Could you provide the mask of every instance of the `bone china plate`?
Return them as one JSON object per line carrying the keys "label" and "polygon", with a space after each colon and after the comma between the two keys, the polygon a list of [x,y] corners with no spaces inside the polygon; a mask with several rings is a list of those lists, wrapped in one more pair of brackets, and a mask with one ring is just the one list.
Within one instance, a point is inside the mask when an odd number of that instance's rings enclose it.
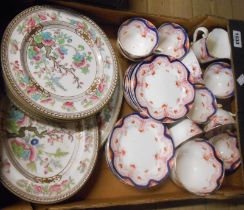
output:
{"label": "bone china plate", "polygon": [[134,92],[138,103],[141,108],[144,109],[149,116],[157,120],[159,120],[165,123],[176,120],[184,116],[188,113],[191,106],[193,102],[195,93],[194,88],[189,79],[189,72],[187,68],[178,60],[164,55],[157,55],[149,61],[142,62],[139,66],[136,71],[135,77],[136,83]]}
{"label": "bone china plate", "polygon": [[24,103],[29,105],[31,110],[47,118],[63,119],[68,120],[83,118],[94,114],[102,109],[109,100],[114,90],[117,80],[117,62],[112,48],[104,32],[91,20],[84,16],[62,10],[49,7],[35,6],[24,11],[15,17],[8,26],[4,34],[2,45],[2,64],[4,76],[6,82],[10,88]]}
{"label": "bone china plate", "polygon": [[171,138],[165,125],[150,118],[141,115],[137,113],[134,113],[123,118],[117,122],[109,138],[106,155],[109,156],[107,159],[112,172],[121,180],[126,183],[137,188],[148,188],[159,184],[168,176],[170,168],[170,161],[174,154],[174,146]]}
{"label": "bone china plate", "polygon": [[98,132],[94,118],[88,120],[84,120],[79,123],[72,123],[61,127],[56,124],[52,124],[45,121],[39,121],[33,120],[11,104],[5,114],[4,121],[6,126],[4,128],[5,134],[1,141],[1,181],[8,189],[21,198],[36,203],[48,204],[58,202],[66,199],[76,193],[85,184],[91,173],[94,167],[98,149]]}

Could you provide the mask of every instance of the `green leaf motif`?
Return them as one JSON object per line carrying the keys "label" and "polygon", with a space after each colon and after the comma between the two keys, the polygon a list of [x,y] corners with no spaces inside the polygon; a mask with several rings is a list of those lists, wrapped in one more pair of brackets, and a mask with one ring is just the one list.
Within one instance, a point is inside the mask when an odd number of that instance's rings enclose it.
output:
{"label": "green leaf motif", "polygon": [[84,50],[84,46],[82,45],[78,45],[78,49],[82,50],[83,51]]}
{"label": "green leaf motif", "polygon": [[11,120],[11,119],[7,121],[7,128],[9,132],[13,133],[18,134],[19,130],[19,126],[17,125],[16,120]]}
{"label": "green leaf motif", "polygon": [[31,170],[32,172],[36,172],[37,168],[36,167],[36,163],[33,161],[32,161],[27,164],[27,168]]}
{"label": "green leaf motif", "polygon": [[41,43],[43,38],[42,38],[41,34],[39,34],[34,37],[34,41],[38,44],[40,44]]}
{"label": "green leaf motif", "polygon": [[48,172],[53,172],[53,169],[50,167],[48,167]]}
{"label": "green leaf motif", "polygon": [[60,158],[69,154],[70,153],[62,151],[60,148],[58,148],[55,153],[50,153],[46,152],[46,154],[50,156],[54,156],[56,158]]}
{"label": "green leaf motif", "polygon": [[81,71],[83,74],[87,74],[89,71],[88,67],[86,66],[81,68]]}

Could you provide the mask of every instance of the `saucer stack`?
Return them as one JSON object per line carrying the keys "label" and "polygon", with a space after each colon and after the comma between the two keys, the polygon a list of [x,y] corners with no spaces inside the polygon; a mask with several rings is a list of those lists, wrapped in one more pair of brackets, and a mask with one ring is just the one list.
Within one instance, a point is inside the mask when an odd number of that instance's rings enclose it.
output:
{"label": "saucer stack", "polygon": [[7,95],[10,101],[2,95],[1,102],[1,144],[1,182],[12,192],[23,199],[36,203],[50,204],[67,199],[79,190],[87,181],[95,165],[98,150],[105,142],[118,116],[122,100],[122,77],[114,52],[108,39],[102,30],[93,21],[86,17],[76,13],[50,7],[36,6],[24,11],[16,16],[6,28],[2,41],[1,55],[3,74]]}

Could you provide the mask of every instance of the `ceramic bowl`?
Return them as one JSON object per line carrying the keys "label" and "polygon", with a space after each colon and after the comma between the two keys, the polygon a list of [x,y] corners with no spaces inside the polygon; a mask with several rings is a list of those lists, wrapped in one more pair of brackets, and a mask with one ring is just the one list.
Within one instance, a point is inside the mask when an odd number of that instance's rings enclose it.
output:
{"label": "ceramic bowl", "polygon": [[116,124],[109,138],[106,155],[107,155],[108,164],[112,171],[119,179],[125,183],[137,188],[149,188],[159,184],[168,176],[170,168],[170,162],[174,154],[174,147],[173,142],[169,134],[166,126],[161,123],[137,113],[133,113],[119,120]]}
{"label": "ceramic bowl", "polygon": [[184,28],[177,24],[173,23],[165,23],[158,28],[159,38],[159,44],[157,48],[156,52],[174,57],[175,58],[179,59],[185,56],[189,50],[189,39],[187,34]]}
{"label": "ceramic bowl", "polygon": [[223,132],[228,129],[232,129],[234,127],[235,123],[235,121],[231,113],[227,111],[220,108],[218,108],[215,114],[211,117],[209,121],[204,127],[205,136],[208,138],[212,137],[218,134]]}
{"label": "ceramic bowl", "polygon": [[203,83],[202,75],[202,71],[199,63],[192,49],[190,49],[188,53],[183,57],[182,62],[187,68],[190,72],[190,81],[194,84],[199,83]]}
{"label": "ceramic bowl", "polygon": [[133,60],[149,56],[154,50],[157,47],[159,39],[157,29],[152,23],[145,19],[136,17],[137,18],[133,18],[129,19],[122,23],[120,27],[119,27],[117,40],[119,47],[119,48],[126,56],[128,58]]}
{"label": "ceramic bowl", "polygon": [[177,147],[181,144],[187,140],[200,135],[203,134],[203,130],[195,123],[191,120],[186,118],[178,122],[171,127],[169,129],[170,133],[174,143],[175,147]]}
{"label": "ceramic bowl", "polygon": [[217,108],[216,105],[217,105],[216,100],[214,96],[210,90],[202,85],[195,85],[195,97],[192,109],[191,109],[187,115],[188,117],[196,123],[201,124],[206,123],[210,118],[212,116],[215,114]]}
{"label": "ceramic bowl", "polygon": [[221,99],[225,99],[230,97],[233,96],[234,92],[234,82],[233,73],[231,67],[228,63],[220,62],[216,62],[208,66],[204,73],[204,80],[206,87],[208,87],[217,98]]}
{"label": "ceramic bowl", "polygon": [[149,60],[141,62],[136,69],[135,74],[135,81],[133,93],[139,106],[144,110],[145,114],[151,117],[156,120],[160,121],[164,123],[171,123],[185,116],[189,111],[192,105],[194,98],[195,92],[194,88],[192,84],[189,80],[189,71],[182,62],[178,60],[168,56],[159,54],[153,57]]}
{"label": "ceramic bowl", "polygon": [[238,144],[237,139],[235,135],[229,132],[225,132],[217,135],[213,137],[209,140],[214,146],[218,157],[224,162],[224,167],[226,172],[232,172],[236,170],[241,163],[240,154],[238,147]]}
{"label": "ceramic bowl", "polygon": [[186,142],[176,149],[175,158],[174,156],[171,172],[171,177],[174,182],[178,185],[184,188],[188,191],[195,194],[202,196],[213,193],[215,191],[221,186],[224,176],[224,170],[223,163],[217,156],[214,148],[208,141],[198,138]]}

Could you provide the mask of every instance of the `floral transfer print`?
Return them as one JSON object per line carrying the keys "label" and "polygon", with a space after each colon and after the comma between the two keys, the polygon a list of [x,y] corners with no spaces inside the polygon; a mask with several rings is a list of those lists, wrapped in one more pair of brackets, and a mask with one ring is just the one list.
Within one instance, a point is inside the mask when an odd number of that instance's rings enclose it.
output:
{"label": "floral transfer print", "polygon": [[43,175],[48,175],[53,172],[57,169],[62,169],[66,161],[63,158],[69,154],[69,150],[61,145],[68,141],[70,145],[73,144],[73,133],[76,131],[69,131],[64,128],[60,127],[52,127],[48,125],[32,120],[19,110],[12,106],[9,112],[9,117],[7,120],[6,130],[8,131],[8,144],[16,159],[21,163],[29,170],[35,174],[42,171]]}
{"label": "floral transfer print", "polygon": [[73,178],[69,177],[69,179],[65,180],[62,181],[62,182],[54,184],[39,185],[38,183],[36,184],[30,183],[26,180],[18,180],[17,183],[18,186],[23,189],[29,193],[30,193],[33,195],[37,195],[39,196],[44,195],[48,196],[59,195],[57,194],[64,192],[62,191],[67,191],[71,189],[75,184]]}
{"label": "floral transfer print", "polygon": [[102,98],[108,100],[108,92],[112,92],[114,88],[117,75],[117,66],[113,51],[106,37],[99,27],[86,17],[80,16],[75,16],[65,11],[53,9],[40,8],[40,9],[29,13],[25,18],[18,19],[19,22],[12,26],[13,30],[6,38],[6,49],[9,49],[5,56],[9,53],[8,57],[11,58],[9,62],[10,69],[8,75],[19,88],[18,94],[27,102],[39,110],[44,109],[48,115],[52,116],[60,113],[60,118],[63,113],[73,114],[75,112],[81,115],[85,115],[87,109],[96,110]]}

